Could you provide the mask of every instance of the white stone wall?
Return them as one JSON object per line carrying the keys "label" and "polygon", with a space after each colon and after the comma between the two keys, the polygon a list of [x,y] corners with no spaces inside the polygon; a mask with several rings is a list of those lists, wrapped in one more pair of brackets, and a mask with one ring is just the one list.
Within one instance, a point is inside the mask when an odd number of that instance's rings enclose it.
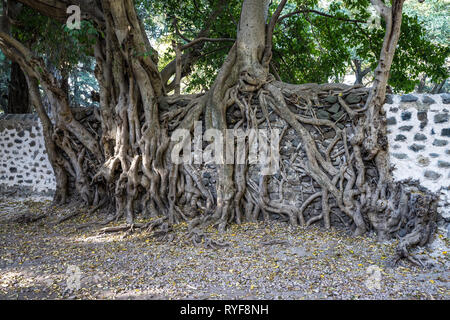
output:
{"label": "white stone wall", "polygon": [[387,113],[389,139],[390,147],[391,163],[394,167],[394,178],[399,181],[410,178],[419,180],[421,185],[434,192],[441,192],[439,210],[444,218],[450,219],[450,109],[450,94],[437,95],[417,94],[408,94],[410,95],[388,97],[388,103],[384,107]]}
{"label": "white stone wall", "polygon": [[16,191],[21,194],[31,193],[50,194],[54,192],[56,183],[52,167],[47,157],[41,124],[36,115],[7,115],[0,117],[0,191],[7,192]]}

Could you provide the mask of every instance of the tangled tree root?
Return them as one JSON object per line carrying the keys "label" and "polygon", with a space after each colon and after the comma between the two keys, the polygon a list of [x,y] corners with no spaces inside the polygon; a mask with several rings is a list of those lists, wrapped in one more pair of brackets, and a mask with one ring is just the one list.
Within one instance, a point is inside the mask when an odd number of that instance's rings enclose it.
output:
{"label": "tangled tree root", "polygon": [[418,186],[416,188],[409,192],[408,211],[402,210],[400,213],[401,216],[399,225],[391,224],[390,227],[394,230],[404,230],[405,235],[399,239],[400,241],[396,251],[396,256],[394,259],[394,265],[397,265],[401,259],[406,259],[417,266],[426,267],[426,264],[430,261],[423,261],[417,257],[415,257],[409,252],[416,246],[423,246],[431,242],[437,228],[436,219],[437,221],[437,203],[438,195],[436,194],[427,193],[425,189],[420,187],[417,182],[414,183]]}
{"label": "tangled tree root", "polygon": [[162,217],[153,221],[145,223],[140,223],[126,224],[117,226],[101,228],[98,232],[100,234],[112,233],[121,232],[129,232],[131,233],[137,230],[144,231],[149,233],[153,231],[156,227],[161,227],[161,231],[168,233],[171,230],[166,222],[167,218]]}
{"label": "tangled tree root", "polygon": [[[232,165],[216,165],[217,184],[208,187],[203,184],[202,176],[205,166],[189,164],[172,165],[167,152],[173,148],[173,143],[166,144],[149,159],[138,156],[132,163],[127,174],[122,173],[116,188],[116,200],[118,204],[115,220],[125,215],[128,219],[134,215],[135,203],[140,203],[144,212],[150,206],[150,212],[160,211],[163,215],[154,236],[166,240],[174,240],[169,236],[172,224],[182,221],[189,221],[188,237],[195,246],[203,245],[209,248],[218,248],[228,245],[209,239],[203,231],[209,226],[214,226],[222,231],[231,223],[252,222],[271,219],[277,216],[295,226],[308,226],[319,223],[328,229],[334,226],[350,229],[354,235],[361,235],[373,229],[381,241],[402,234],[396,259],[406,259],[418,265],[424,265],[409,254],[412,247],[428,243],[435,230],[436,212],[436,197],[418,186],[416,182],[397,183],[390,180],[387,144],[383,137],[373,137],[367,123],[369,108],[362,105],[368,94],[367,88],[338,85],[289,85],[269,79],[262,81],[249,79],[249,75],[244,75],[240,82],[227,90],[225,97],[223,125],[222,129],[271,130],[281,123],[283,128],[280,138],[280,150],[286,142],[286,132],[293,130],[299,141],[294,150],[287,154],[280,153],[280,165],[278,177],[254,173],[262,170],[261,165],[246,164]],[[182,102],[179,106],[176,99],[166,101],[170,108],[162,115],[168,122],[168,128],[183,128],[192,132],[194,122],[204,116],[207,121],[209,112],[205,108],[210,95],[180,98]],[[285,197],[285,191],[289,190],[293,177],[299,177],[302,183],[301,203],[294,203]],[[102,232],[129,232],[150,228],[147,224],[128,223],[119,227],[103,228]],[[340,110],[334,121],[317,117],[319,111],[332,107]],[[256,142],[246,137],[245,157],[248,157],[250,147]],[[362,103],[352,104],[347,103],[349,95]],[[275,184],[280,199],[271,199]],[[143,151],[147,142],[141,142]],[[156,185],[150,185],[150,176]],[[310,187],[304,187],[307,180]]]}
{"label": "tangled tree root", "polygon": [[[236,85],[228,87],[222,98],[217,98],[214,89],[203,95],[168,97],[160,101],[161,113],[158,118],[138,119],[134,113],[136,106],[127,114],[126,103],[119,108],[123,127],[117,128],[121,133],[115,142],[115,150],[92,178],[74,173],[78,178],[79,190],[90,196],[84,201],[94,204],[94,211],[103,206],[115,208],[115,215],[105,221],[76,226],[81,229],[93,226],[105,226],[122,218],[126,219],[126,225],[101,228],[100,233],[123,232],[129,234],[138,231],[153,232],[152,236],[165,241],[173,241],[172,225],[184,221],[189,222],[188,237],[195,246],[204,245],[210,248],[218,248],[228,245],[209,239],[203,231],[209,226],[215,226],[222,232],[229,224],[272,220],[288,221],[290,225],[307,227],[317,223],[328,229],[334,226],[348,229],[358,236],[372,230],[383,240],[402,235],[396,259],[412,259],[409,253],[412,247],[429,243],[435,230],[436,212],[436,198],[412,182],[395,183],[391,179],[382,110],[365,104],[369,91],[365,87],[334,84],[291,85],[276,81],[270,77],[263,79],[254,78],[248,73],[242,73]],[[203,175],[208,169],[207,165],[190,163],[174,164],[170,159],[175,143],[168,138],[178,128],[192,133],[196,130],[194,124],[200,119],[207,129],[212,128],[260,132],[263,128],[270,134],[280,129],[278,150],[272,150],[280,155],[279,169],[276,175],[264,175],[261,164],[217,164],[211,173],[217,182],[205,186]],[[77,158],[65,159],[84,173],[95,165],[91,153],[87,153],[82,146],[76,145],[68,135],[57,131],[59,145]],[[245,136],[244,157],[248,158],[251,149],[261,137]],[[160,217],[150,224],[134,223],[136,212],[142,212],[148,217]],[[77,212],[59,219],[58,224],[74,217]],[[294,186],[299,187],[294,199],[290,198]],[[321,116],[333,109],[335,113],[328,118]],[[235,163],[240,163],[235,153]]]}

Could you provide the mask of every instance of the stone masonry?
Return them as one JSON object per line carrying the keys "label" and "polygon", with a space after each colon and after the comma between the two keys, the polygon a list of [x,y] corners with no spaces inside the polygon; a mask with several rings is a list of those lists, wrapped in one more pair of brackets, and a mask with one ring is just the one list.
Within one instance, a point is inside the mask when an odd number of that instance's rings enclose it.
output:
{"label": "stone masonry", "polygon": [[4,192],[9,193],[14,191],[21,194],[36,194],[51,195],[55,189],[56,183],[52,167],[48,159],[42,134],[42,127],[37,115],[30,114],[28,115],[0,115],[0,192]]}
{"label": "stone masonry", "polygon": [[391,162],[394,167],[394,178],[399,181],[410,178],[419,180],[421,185],[434,192],[440,192],[440,199],[439,210],[444,220],[450,221],[450,111],[450,94],[437,95],[413,94],[388,97],[385,107],[387,115]]}

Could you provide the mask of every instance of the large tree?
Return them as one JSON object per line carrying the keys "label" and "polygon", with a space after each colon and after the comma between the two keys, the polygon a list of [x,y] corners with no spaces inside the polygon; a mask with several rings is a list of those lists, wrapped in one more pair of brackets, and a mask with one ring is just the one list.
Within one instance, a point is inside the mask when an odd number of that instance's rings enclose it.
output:
{"label": "large tree", "polygon": [[[13,61],[8,67],[10,68],[7,100],[8,102],[4,109],[4,113],[21,114],[31,113],[31,105],[29,102],[28,88],[25,76],[19,64]],[[16,18],[20,10],[21,5],[11,0],[2,0],[2,13],[0,17],[1,29],[11,35],[11,25],[10,20]]]}
{"label": "large tree", "polygon": [[[66,9],[69,4],[80,4],[84,19],[94,24],[97,32],[89,32],[95,39],[93,54],[96,60],[95,74],[100,88],[100,106],[92,111],[89,122],[75,114],[69,103],[67,82],[61,71],[53,70],[28,47],[4,31],[0,31],[0,47],[6,56],[20,65],[26,76],[32,102],[42,121],[47,150],[57,178],[56,202],[64,203],[75,198],[97,209],[101,207],[114,208],[114,219],[125,218],[127,224],[118,230],[160,226],[166,231],[175,223],[185,220],[190,222],[190,234],[196,244],[205,239],[201,228],[213,224],[223,231],[229,224],[268,218],[272,214],[284,216],[293,225],[309,225],[316,221],[323,221],[325,228],[331,228],[331,214],[344,215],[343,221],[357,236],[374,229],[382,240],[396,235],[398,230],[408,225],[408,232],[400,243],[398,257],[408,257],[408,247],[426,243],[433,233],[436,214],[435,196],[424,191],[410,192],[418,188],[412,184],[399,184],[393,181],[389,165],[386,121],[383,107],[390,70],[401,32],[403,0],[393,0],[390,6],[379,0],[370,0],[384,22],[384,38],[381,45],[373,83],[364,105],[358,108],[350,107],[343,97],[351,92],[358,96],[368,92],[365,88],[334,84],[285,84],[272,63],[275,49],[274,34],[277,24],[287,17],[283,14],[288,1],[246,0],[235,2],[240,11],[234,36],[211,37],[214,20],[224,18],[224,10],[236,1],[206,1],[209,5],[208,20],[191,39],[184,36],[176,16],[170,17],[176,37],[173,46],[177,56],[163,68],[159,68],[159,54],[152,46],[136,7],[143,2],[106,0],[41,0],[35,1],[19,0],[44,15],[65,24],[67,17]],[[263,123],[273,133],[269,114],[281,121],[298,136],[300,143],[296,153],[305,155],[299,169],[318,189],[298,207],[269,198],[268,187],[272,177],[261,172],[257,181],[250,179],[248,174],[256,165],[246,162],[242,164],[218,163],[214,166],[218,179],[212,191],[204,185],[198,166],[191,163],[177,163],[170,157],[177,143],[169,138],[177,128],[193,133],[197,121],[201,121],[206,129],[216,129],[226,138],[227,129],[253,129],[257,132]],[[190,95],[180,95],[180,80],[190,72],[200,58],[205,43],[230,43],[227,55],[206,92]],[[345,127],[316,116],[314,110],[324,97],[332,97],[345,111],[341,117],[347,119],[349,125]],[[320,198],[321,211],[305,222],[305,208]],[[148,224],[135,224],[137,210],[160,218]],[[52,123],[43,106],[39,88],[43,89],[51,105],[51,112],[55,119]],[[325,131],[334,133],[332,142],[324,147],[317,134]],[[298,10],[287,15],[304,13],[309,3],[297,1]],[[247,156],[255,141],[250,136],[245,141],[244,152]],[[331,153],[343,153],[343,162],[336,166]],[[230,110],[239,120],[232,124],[229,119]],[[282,177],[286,176],[285,168],[280,168]],[[89,123],[98,124],[97,129]],[[299,39],[305,42],[313,39]]]}

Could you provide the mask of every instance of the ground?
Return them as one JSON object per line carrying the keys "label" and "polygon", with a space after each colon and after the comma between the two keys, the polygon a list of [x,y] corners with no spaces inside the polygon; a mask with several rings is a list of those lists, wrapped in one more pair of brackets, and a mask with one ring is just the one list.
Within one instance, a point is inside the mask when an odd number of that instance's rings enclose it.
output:
{"label": "ground", "polygon": [[[427,256],[434,265],[427,269],[419,269],[406,262],[402,262],[395,268],[391,264],[397,240],[379,244],[373,235],[355,238],[342,231],[336,230],[326,231],[318,226],[308,229],[288,227],[284,222],[250,223],[232,227],[221,235],[210,228],[210,237],[226,242],[230,245],[216,250],[193,246],[186,236],[187,224],[181,224],[174,229],[175,240],[171,242],[161,241],[144,232],[136,232],[130,235],[121,233],[101,234],[99,226],[81,230],[74,228],[83,223],[102,219],[101,217],[82,214],[76,218],[53,227],[51,222],[73,210],[84,210],[76,207],[56,210],[49,209],[50,202],[39,199],[15,199],[0,197],[0,299],[449,299],[450,262],[447,251],[450,243],[439,231],[432,245],[427,248],[420,248],[415,252],[422,257]],[[14,217],[27,212],[36,215],[52,211],[51,217],[32,223],[10,222]]]}

